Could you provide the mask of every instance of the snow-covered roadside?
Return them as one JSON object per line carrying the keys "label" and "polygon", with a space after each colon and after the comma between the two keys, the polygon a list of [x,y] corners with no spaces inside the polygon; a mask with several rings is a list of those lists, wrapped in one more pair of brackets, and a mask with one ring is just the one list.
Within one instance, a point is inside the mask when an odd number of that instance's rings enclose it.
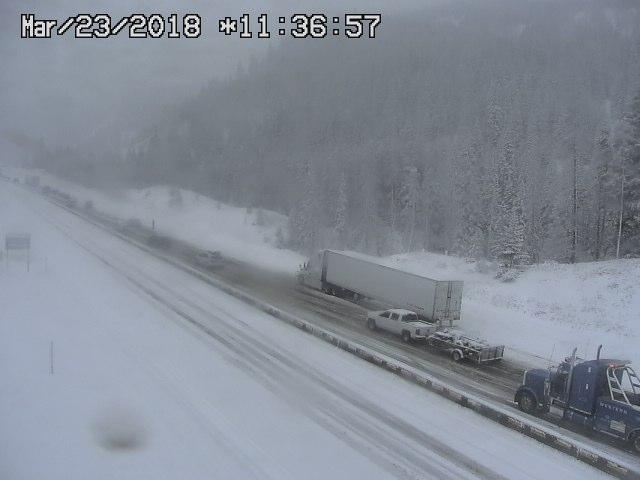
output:
{"label": "snow-covered roadside", "polygon": [[[640,353],[636,347],[640,338],[640,260],[623,260],[564,265],[551,263],[533,266],[513,282],[505,283],[497,280],[491,267],[457,257],[424,252],[416,252],[372,259],[377,262],[432,278],[461,280],[465,281],[461,327],[490,341],[507,344],[507,357],[522,359],[525,363],[543,365],[560,360],[569,354],[575,346],[584,358],[593,356],[599,344],[603,344],[603,354],[612,357],[624,357],[640,365]],[[178,196],[165,186],[125,192],[118,196],[85,188],[38,171],[42,182],[74,195],[81,202],[91,200],[97,208],[122,219],[137,217],[149,225],[153,219],[160,231],[207,249],[219,249],[227,256],[263,267],[293,274],[305,258],[296,252],[275,247],[277,229],[286,230],[286,219],[280,214],[263,211],[260,215],[263,225],[257,225],[257,210],[248,215],[246,209],[228,206],[191,192],[183,191]],[[9,172],[18,176],[34,172],[14,170]]]}
{"label": "snow-covered roadside", "polygon": [[[3,478],[123,478],[405,478],[413,473],[402,470],[407,458],[415,459],[415,465],[433,465],[436,478],[475,478],[479,472],[491,472],[491,478],[605,478],[602,473],[440,398],[273,319],[70,215],[67,228],[77,232],[103,251],[111,251],[114,261],[145,270],[184,298],[184,307],[199,305],[214,320],[209,326],[228,341],[221,343],[203,337],[174,318],[173,314],[131,289],[126,280],[110,270],[0,191],[0,223],[12,231],[32,231],[34,243],[33,267],[28,274],[16,261],[0,269],[0,302],[6,307],[0,317],[0,376],[3,380],[0,410],[12,414],[0,416],[0,473]],[[275,349],[267,364],[279,365],[281,356],[298,369],[268,388],[257,364],[255,373],[240,367],[252,357],[250,351],[234,356],[222,346],[234,338],[226,336],[224,322]],[[335,432],[317,418],[323,407],[343,421]],[[363,441],[403,447],[397,453],[367,450]],[[371,434],[359,440],[355,426],[365,426]],[[394,426],[399,422],[416,427],[419,435]],[[53,375],[49,347],[54,342]],[[349,422],[339,415],[347,408]],[[357,409],[365,404],[370,411]]]}
{"label": "snow-covered roadside", "polygon": [[180,239],[205,250],[219,250],[227,257],[254,264],[261,267],[282,272],[294,272],[306,260],[303,256],[290,250],[279,248],[279,243],[287,236],[287,220],[285,216],[269,210],[234,207],[187,190],[158,186],[137,190],[103,191],[87,188],[52,175],[42,170],[25,170],[6,166],[1,168],[8,176],[22,178],[26,175],[38,175],[41,185],[46,185],[71,195],[76,198],[80,207],[90,200],[96,209],[123,220],[135,218],[150,227],[153,223],[158,232]]}
{"label": "snow-covered roadside", "polygon": [[[0,478],[9,480],[52,479],[207,479],[394,478],[366,457],[336,439],[333,434],[292,410],[290,405],[235,367],[224,352],[172,321],[173,314],[135,292],[122,277],[110,272],[99,262],[0,190],[0,221],[3,231],[31,231],[34,248],[30,273],[18,259],[0,264],[0,412]],[[209,297],[249,315],[257,315],[253,309],[208,289]]]}

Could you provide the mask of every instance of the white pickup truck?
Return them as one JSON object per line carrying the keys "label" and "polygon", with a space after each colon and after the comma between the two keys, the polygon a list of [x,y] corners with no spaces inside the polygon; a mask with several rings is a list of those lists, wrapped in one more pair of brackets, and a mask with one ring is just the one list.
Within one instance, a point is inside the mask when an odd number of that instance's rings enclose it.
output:
{"label": "white pickup truck", "polygon": [[415,312],[403,309],[389,309],[391,310],[369,312],[367,316],[367,325],[370,330],[380,329],[401,335],[402,340],[406,343],[413,341],[424,341],[427,337],[435,332],[437,328],[436,324],[431,323],[420,320]]}

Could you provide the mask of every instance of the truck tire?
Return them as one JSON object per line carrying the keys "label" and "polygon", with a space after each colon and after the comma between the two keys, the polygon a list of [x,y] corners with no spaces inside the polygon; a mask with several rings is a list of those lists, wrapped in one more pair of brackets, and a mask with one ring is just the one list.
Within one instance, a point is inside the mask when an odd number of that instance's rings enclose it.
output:
{"label": "truck tire", "polygon": [[375,321],[376,320],[370,319],[368,319],[367,322],[367,326],[371,331],[375,331],[377,328]]}
{"label": "truck tire", "polygon": [[401,335],[402,339],[403,342],[408,344],[409,343],[411,342],[411,335],[409,331],[407,330],[403,330]]}
{"label": "truck tire", "polygon": [[453,361],[457,362],[461,361],[463,357],[462,353],[458,350],[453,350],[452,355],[452,357]]}
{"label": "truck tire", "polygon": [[536,399],[531,393],[524,391],[519,397],[517,402],[520,410],[524,412],[532,415],[536,413],[538,408]]}

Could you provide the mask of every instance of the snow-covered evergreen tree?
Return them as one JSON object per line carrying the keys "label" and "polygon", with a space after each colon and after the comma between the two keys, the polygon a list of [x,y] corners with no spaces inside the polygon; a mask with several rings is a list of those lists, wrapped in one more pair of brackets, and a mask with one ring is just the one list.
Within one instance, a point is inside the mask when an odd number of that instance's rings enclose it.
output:
{"label": "snow-covered evergreen tree", "polygon": [[495,212],[493,226],[495,234],[493,246],[493,254],[499,261],[502,268],[507,269],[513,266],[529,263],[529,256],[526,250],[525,241],[525,224],[520,197],[518,176],[514,163],[514,149],[511,139],[507,138],[504,143],[501,155],[495,170]]}
{"label": "snow-covered evergreen tree", "polygon": [[457,214],[456,230],[453,250],[461,255],[479,258],[487,256],[486,246],[487,212],[481,200],[483,197],[482,192],[484,180],[484,172],[481,166],[477,150],[473,146],[464,150],[462,154],[458,156],[455,163],[456,177],[454,185],[455,207]]}
{"label": "snow-covered evergreen tree", "polygon": [[343,171],[338,188],[338,192],[334,223],[333,226],[333,233],[338,245],[344,247],[346,243],[348,204],[347,190],[348,188],[346,175]]}
{"label": "snow-covered evergreen tree", "polygon": [[596,186],[594,204],[593,247],[593,257],[597,259],[615,256],[617,227],[618,219],[621,174],[619,162],[615,162],[613,156],[613,150],[610,140],[610,133],[608,129],[603,129],[598,136],[594,161],[596,173]]}
{"label": "snow-covered evergreen tree", "polygon": [[620,136],[619,153],[622,165],[624,184],[621,188],[623,192],[621,236],[620,245],[620,255],[635,256],[640,256],[640,92],[633,99],[629,112],[624,117]]}
{"label": "snow-covered evergreen tree", "polygon": [[399,196],[399,200],[400,210],[399,215],[404,241],[404,246],[406,251],[411,251],[415,249],[415,236],[417,216],[419,180],[418,179],[418,169],[414,166],[408,166],[402,169],[402,181],[400,185]]}
{"label": "snow-covered evergreen tree", "polygon": [[529,210],[526,237],[527,251],[530,255],[531,261],[538,262],[543,254],[545,247],[545,243],[548,238],[553,216],[553,206],[551,194],[552,186],[552,175],[550,162],[546,154],[542,153],[540,159],[531,159],[533,163],[534,176],[529,188],[529,198],[527,202]]}
{"label": "snow-covered evergreen tree", "polygon": [[298,203],[294,205],[289,215],[289,239],[292,247],[296,248],[309,253],[315,250],[317,247],[316,243],[318,239],[318,217],[315,204],[316,200],[315,193],[315,186],[309,162],[305,162],[301,173],[302,193]]}

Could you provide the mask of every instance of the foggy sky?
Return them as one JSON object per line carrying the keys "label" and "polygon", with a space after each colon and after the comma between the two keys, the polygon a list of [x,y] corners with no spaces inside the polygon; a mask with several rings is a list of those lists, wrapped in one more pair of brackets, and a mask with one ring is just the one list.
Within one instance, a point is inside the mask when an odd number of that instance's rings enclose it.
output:
{"label": "foggy sky", "polygon": [[[240,39],[235,35],[227,37],[217,32],[217,18],[224,16],[238,17],[243,13],[269,12],[273,15],[288,15],[299,12],[345,12],[354,11],[390,13],[389,2],[360,0],[351,2],[308,0],[293,2],[276,1],[260,2],[223,0],[202,2],[192,1],[104,1],[61,0],[39,1],[3,0],[0,4],[0,112],[0,150],[4,159],[23,154],[7,139],[8,135],[44,141],[50,146],[94,144],[98,138],[109,139],[109,133],[115,130],[133,131],[163,112],[163,108],[193,95],[212,78],[223,77],[234,72],[238,65],[254,55],[259,55],[270,45],[275,45],[279,39]],[[69,16],[81,13],[109,13],[114,19],[134,13],[182,14],[191,12],[200,14],[203,19],[203,35],[198,39],[129,39],[126,31],[108,39],[76,39],[71,32],[48,39],[20,39],[20,13],[34,13],[38,19],[55,19],[60,23]],[[405,10],[424,5],[425,1],[394,2],[393,10]]]}

